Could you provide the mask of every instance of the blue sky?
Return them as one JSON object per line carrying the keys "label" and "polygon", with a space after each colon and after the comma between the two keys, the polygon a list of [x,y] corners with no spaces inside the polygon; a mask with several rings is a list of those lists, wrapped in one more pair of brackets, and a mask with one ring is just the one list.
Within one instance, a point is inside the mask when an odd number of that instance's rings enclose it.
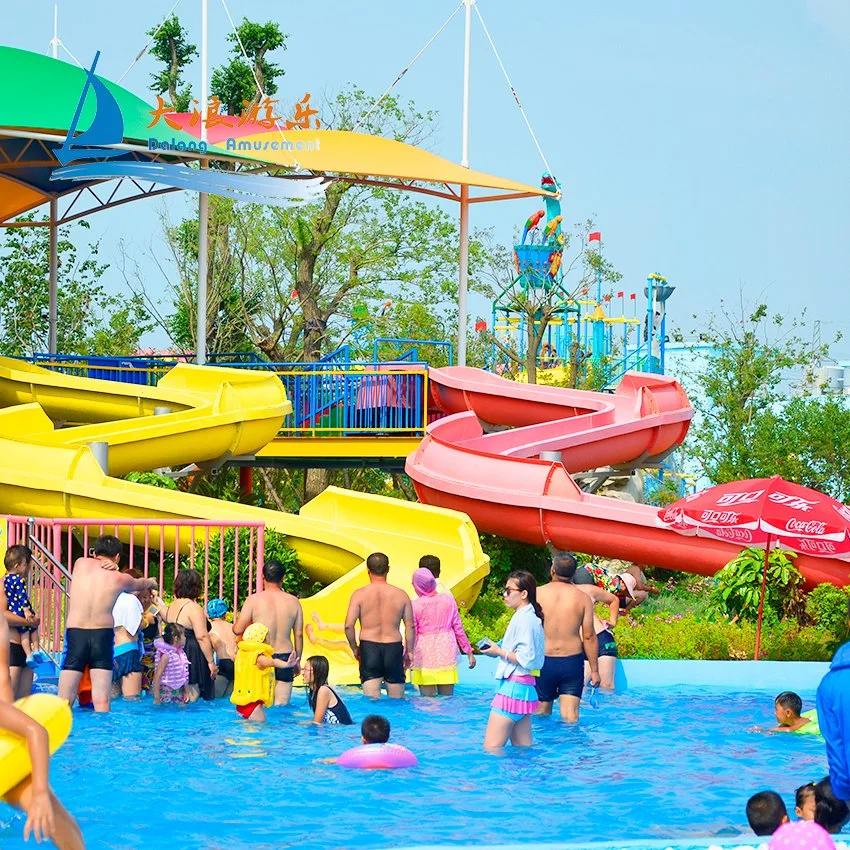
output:
{"label": "blue sky", "polygon": [[[847,338],[833,349],[837,357],[850,358],[848,274],[850,267],[850,4],[844,0],[723,0],[707,4],[667,0],[533,4],[479,0],[479,6],[548,160],[563,186],[565,219],[581,220],[593,214],[627,292],[639,290],[647,273],[657,271],[678,287],[669,304],[670,322],[687,330],[695,326],[692,315],[717,310],[721,299],[736,300],[742,285],[749,299],[765,298],[774,310],[793,316],[808,306],[810,318],[821,320],[823,338],[842,330]],[[456,7],[454,0],[412,3],[382,0],[315,0],[291,4],[264,0],[228,0],[233,18],[277,19],[289,36],[280,97],[291,103],[310,90],[315,100],[352,82],[375,94],[382,92]],[[543,165],[474,15],[470,160],[474,168],[536,184]],[[104,53],[98,71],[112,80],[120,77],[175,0],[117,4],[103,0],[60,0],[60,38],[84,64],[98,48]],[[463,25],[460,13],[395,90],[440,114],[431,150],[456,161],[460,158]],[[135,257],[148,248],[165,255],[159,220],[164,201],[136,203],[90,219],[106,259],[117,264],[122,240]],[[46,53],[52,33],[52,0],[0,0],[5,44]],[[491,226],[505,243],[536,206],[533,200],[475,206],[472,226]],[[223,60],[228,22],[220,0],[209,0],[211,63]],[[145,57],[125,78],[124,85],[145,97],[153,62]],[[182,0],[177,11],[196,42],[200,32],[200,1]],[[158,285],[155,264],[142,262],[153,288]],[[109,286],[121,289],[121,275],[113,268]],[[182,201],[169,200],[170,215],[179,215]],[[490,309],[476,300],[476,312]]]}

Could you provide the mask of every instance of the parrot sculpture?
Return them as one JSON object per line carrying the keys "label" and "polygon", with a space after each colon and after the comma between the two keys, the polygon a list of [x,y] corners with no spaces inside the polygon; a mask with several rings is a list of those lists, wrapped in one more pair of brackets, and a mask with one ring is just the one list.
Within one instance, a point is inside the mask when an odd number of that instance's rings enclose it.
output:
{"label": "parrot sculpture", "polygon": [[544,229],[544,236],[547,240],[559,234],[562,219],[562,215],[558,215],[547,223]]}
{"label": "parrot sculpture", "polygon": [[522,237],[522,244],[524,245],[529,232],[537,228],[541,220],[545,214],[545,210],[538,210],[529,217],[526,222]]}

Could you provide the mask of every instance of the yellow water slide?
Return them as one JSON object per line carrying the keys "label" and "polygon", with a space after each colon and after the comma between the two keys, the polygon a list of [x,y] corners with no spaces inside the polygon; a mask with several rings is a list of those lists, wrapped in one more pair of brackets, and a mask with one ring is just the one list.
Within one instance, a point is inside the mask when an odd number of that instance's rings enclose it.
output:
{"label": "yellow water slide", "polygon": [[[192,463],[222,464],[230,457],[252,453],[273,440],[291,407],[278,376],[254,371],[178,364],[154,388],[64,375],[12,359],[0,358],[0,512],[45,517],[175,519],[188,518],[227,521],[262,521],[266,527],[284,533],[310,576],[328,586],[302,603],[309,628],[304,653],[328,656],[334,682],[357,682],[356,666],[340,632],[326,628],[343,622],[351,591],[366,583],[364,560],[374,550],[389,555],[392,581],[411,592],[411,577],[421,554],[438,554],[443,564],[442,579],[462,603],[472,604],[490,567],[471,520],[458,512],[329,487],[294,515],[128,482],[112,476]],[[109,475],[101,469],[88,443],[107,442]]]}

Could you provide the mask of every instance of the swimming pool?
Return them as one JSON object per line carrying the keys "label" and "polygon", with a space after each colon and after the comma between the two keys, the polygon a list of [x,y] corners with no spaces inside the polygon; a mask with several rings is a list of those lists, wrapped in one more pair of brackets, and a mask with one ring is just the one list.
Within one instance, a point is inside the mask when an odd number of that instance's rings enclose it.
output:
{"label": "swimming pool", "polygon": [[[241,721],[228,703],[155,710],[148,699],[139,705],[117,703],[109,717],[76,712],[73,736],[55,759],[52,784],[81,823],[90,847],[129,850],[269,850],[288,847],[347,848],[461,845],[615,842],[623,839],[670,840],[684,845],[693,836],[730,836],[747,830],[743,807],[749,794],[769,786],[782,792],[790,809],[794,787],[826,774],[823,742],[814,736],[758,735],[747,729],[772,722],[771,695],[731,693],[709,688],[646,688],[597,698],[596,707],[584,706],[581,726],[571,729],[551,719],[535,719],[536,746],[530,751],[508,751],[504,757],[487,756],[480,750],[491,690],[467,686],[454,700],[371,701],[352,691],[343,695],[356,721],[377,709],[391,718],[392,740],[416,751],[421,767],[407,771],[363,772],[312,763],[314,759],[337,754],[358,742],[357,728],[308,727],[303,691],[296,691],[293,706],[270,713],[270,723],[260,727]],[[23,850],[20,819],[0,806],[0,846]]]}

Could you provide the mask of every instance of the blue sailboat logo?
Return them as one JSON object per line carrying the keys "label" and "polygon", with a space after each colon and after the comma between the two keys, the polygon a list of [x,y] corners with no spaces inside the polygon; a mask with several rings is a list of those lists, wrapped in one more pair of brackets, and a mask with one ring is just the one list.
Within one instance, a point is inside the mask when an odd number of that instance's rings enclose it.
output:
{"label": "blue sailboat logo", "polygon": [[[74,116],[63,144],[55,149],[55,156],[62,166],[53,170],[49,178],[54,181],[82,181],[91,182],[124,178],[147,181],[176,188],[227,197],[234,200],[283,206],[298,202],[315,201],[323,195],[326,185],[322,177],[273,177],[261,174],[227,172],[213,168],[199,169],[191,167],[190,160],[171,162],[145,160],[133,155],[131,151],[105,147],[124,143],[124,123],[119,104],[106,86],[94,73],[100,54],[98,50],[88,72]],[[93,91],[96,98],[95,115],[88,129],[75,136],[88,91]],[[118,157],[125,157],[119,161],[110,161]]]}
{"label": "blue sailboat logo", "polygon": [[[57,159],[64,167],[74,161],[84,159],[106,159],[126,155],[126,151],[91,146],[98,146],[119,144],[123,142],[124,123],[118,103],[103,82],[95,76],[95,70],[101,53],[97,50],[91,67],[88,71],[78,104],[64,143],[54,151]],[[94,118],[89,128],[79,135],[75,135],[82,111],[89,89],[94,91],[96,98],[96,109]]]}

